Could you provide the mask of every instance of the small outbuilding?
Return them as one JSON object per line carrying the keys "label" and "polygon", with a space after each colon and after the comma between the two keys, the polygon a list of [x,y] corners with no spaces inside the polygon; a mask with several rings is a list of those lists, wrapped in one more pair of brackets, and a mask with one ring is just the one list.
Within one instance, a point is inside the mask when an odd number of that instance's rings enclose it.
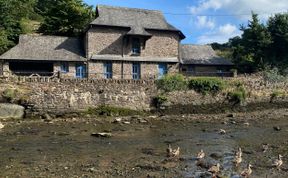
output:
{"label": "small outbuilding", "polygon": [[230,77],[228,76],[233,76],[233,72],[231,72],[232,67],[233,69],[234,64],[229,60],[219,56],[216,53],[210,45],[192,45],[189,44],[185,45],[181,45],[180,53],[181,65],[181,69],[180,69],[183,74],[190,76],[225,76]]}
{"label": "small outbuilding", "polygon": [[81,78],[85,77],[86,73],[86,61],[82,40],[79,38],[52,36],[28,35],[21,35],[19,39],[19,44],[12,48],[2,55],[0,57],[1,62],[0,71],[4,76],[11,75],[29,76],[30,75],[51,76],[59,72],[61,72],[64,76],[73,78],[76,77]]}

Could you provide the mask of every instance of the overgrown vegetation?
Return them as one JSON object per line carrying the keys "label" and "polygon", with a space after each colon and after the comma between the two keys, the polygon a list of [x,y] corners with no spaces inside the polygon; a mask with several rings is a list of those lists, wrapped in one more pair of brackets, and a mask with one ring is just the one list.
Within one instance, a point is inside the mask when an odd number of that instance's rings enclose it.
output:
{"label": "overgrown vegetation", "polygon": [[278,68],[280,73],[283,74],[288,67],[288,55],[287,51],[288,41],[288,13],[281,13],[270,17],[267,22],[262,23],[259,19],[257,14],[252,13],[252,19],[249,21],[247,26],[242,25],[240,29],[243,33],[241,37],[237,36],[232,38],[225,44],[212,43],[212,46],[215,50],[222,51],[217,54],[219,54],[230,59],[235,63],[237,68],[239,72],[244,73],[249,73],[266,70],[268,68],[272,69],[276,66]]}
{"label": "overgrown vegetation", "polygon": [[184,76],[180,74],[169,74],[167,75],[166,75],[160,79],[156,81],[157,87],[165,92],[167,92],[183,90],[187,89],[187,81],[186,81]]}
{"label": "overgrown vegetation", "polygon": [[5,102],[12,103],[20,104],[22,105],[26,103],[27,102],[28,94],[26,92],[13,88],[8,88],[3,91],[2,91],[1,95],[2,99],[4,99]]}
{"label": "overgrown vegetation", "polygon": [[160,108],[162,104],[166,102],[167,100],[168,102],[168,98],[164,95],[162,94],[160,95],[159,95],[153,98],[153,105],[157,107],[155,108]]}
{"label": "overgrown vegetation", "polygon": [[102,105],[96,108],[90,108],[84,113],[88,114],[102,116],[128,116],[139,115],[143,115],[146,114],[142,111],[140,111],[124,108],[115,107],[106,105]]}
{"label": "overgrown vegetation", "polygon": [[285,96],[285,93],[284,92],[279,90],[276,90],[272,92],[270,96],[270,103],[274,102],[274,100],[280,97]]}
{"label": "overgrown vegetation", "polygon": [[264,75],[263,76],[265,81],[272,83],[283,82],[287,81],[287,77],[282,74],[280,74],[279,70],[276,68],[272,68],[274,69],[264,71]]}
{"label": "overgrown vegetation", "polygon": [[16,97],[18,92],[16,89],[14,89],[8,88],[10,89],[5,89],[2,93],[2,98],[8,102],[12,102]]}
{"label": "overgrown vegetation", "polygon": [[24,0],[0,0],[0,55],[15,45],[18,41],[19,35],[28,33],[37,32],[43,33],[49,35],[60,35],[75,36],[80,35],[87,25],[94,17],[95,11],[94,13],[93,7],[86,4],[81,0]]}
{"label": "overgrown vegetation", "polygon": [[189,79],[188,85],[189,89],[192,89],[196,91],[197,92],[201,93],[205,95],[210,93],[215,94],[221,91],[225,88],[225,83],[222,79],[214,77],[196,77],[198,78],[193,78]]}
{"label": "overgrown vegetation", "polygon": [[240,105],[244,103],[246,100],[247,96],[247,92],[243,86],[238,86],[240,87],[237,87],[234,91],[228,92],[227,97],[229,102],[233,104],[234,105],[240,104]]}

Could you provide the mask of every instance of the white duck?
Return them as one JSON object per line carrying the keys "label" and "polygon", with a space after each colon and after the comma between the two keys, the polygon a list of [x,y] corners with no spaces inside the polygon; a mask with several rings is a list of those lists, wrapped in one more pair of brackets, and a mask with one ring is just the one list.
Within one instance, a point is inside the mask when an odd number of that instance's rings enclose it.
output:
{"label": "white duck", "polygon": [[205,156],[205,152],[201,149],[199,153],[197,155],[197,159],[203,159]]}
{"label": "white duck", "polygon": [[272,166],[277,168],[279,171],[283,163],[283,159],[282,161],[283,156],[279,154],[278,156],[278,160],[277,158],[273,163]]}
{"label": "white duck", "polygon": [[248,178],[252,173],[252,168],[251,170],[252,166],[251,164],[248,164],[247,168],[241,172],[241,176],[245,178]]}

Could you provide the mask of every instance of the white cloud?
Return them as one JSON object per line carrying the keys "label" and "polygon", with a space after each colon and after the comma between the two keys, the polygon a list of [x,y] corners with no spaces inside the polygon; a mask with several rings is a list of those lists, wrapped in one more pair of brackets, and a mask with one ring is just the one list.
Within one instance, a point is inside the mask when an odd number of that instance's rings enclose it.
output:
{"label": "white cloud", "polygon": [[200,28],[204,28],[213,29],[215,27],[215,23],[214,19],[210,18],[209,18],[206,16],[198,16],[200,17],[196,17],[196,21],[195,23],[196,27]]}
{"label": "white cloud", "polygon": [[197,43],[200,44],[206,44],[214,42],[223,43],[227,42],[228,39],[232,37],[241,35],[241,31],[234,25],[228,23],[228,24],[223,25],[218,27],[218,28],[213,31],[208,32],[204,34],[199,37],[198,36]]}
{"label": "white cloud", "polygon": [[288,0],[279,0],[275,1],[269,0],[201,0],[203,1],[199,1],[198,5],[190,7],[190,12],[193,14],[209,13],[212,10],[216,11],[220,10],[230,14],[248,14],[252,11],[256,13],[263,14],[259,16],[266,19],[268,15],[269,15],[280,12],[287,12],[288,6]]}

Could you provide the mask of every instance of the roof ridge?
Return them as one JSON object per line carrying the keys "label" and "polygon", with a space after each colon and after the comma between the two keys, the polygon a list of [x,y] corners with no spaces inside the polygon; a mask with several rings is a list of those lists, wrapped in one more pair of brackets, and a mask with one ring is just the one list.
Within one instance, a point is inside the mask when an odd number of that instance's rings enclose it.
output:
{"label": "roof ridge", "polygon": [[96,8],[101,7],[99,8],[103,7],[106,8],[121,9],[131,10],[138,11],[143,11],[156,12],[162,14],[163,14],[162,11],[158,10],[145,9],[139,8],[126,7],[120,6],[116,6],[106,5],[100,4],[96,6]]}
{"label": "roof ridge", "polygon": [[72,38],[81,39],[78,37],[74,37],[64,36],[50,35],[35,34],[20,34],[20,37],[26,37],[24,36],[29,37],[43,37],[56,38],[54,37],[61,38]]}

